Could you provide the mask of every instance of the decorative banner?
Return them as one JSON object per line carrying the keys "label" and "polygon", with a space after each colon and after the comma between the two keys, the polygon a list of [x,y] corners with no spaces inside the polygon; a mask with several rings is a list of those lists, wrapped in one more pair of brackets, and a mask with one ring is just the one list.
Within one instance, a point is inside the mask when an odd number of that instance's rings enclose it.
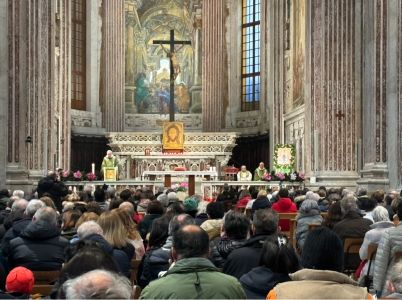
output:
{"label": "decorative banner", "polygon": [[182,122],[164,122],[163,127],[163,150],[178,150],[183,151],[184,147],[184,126]]}
{"label": "decorative banner", "polygon": [[274,155],[273,166],[274,167],[276,172],[281,172],[286,174],[290,174],[294,170],[295,162],[295,157],[296,153],[295,146],[291,144],[277,144],[275,147],[274,151]]}

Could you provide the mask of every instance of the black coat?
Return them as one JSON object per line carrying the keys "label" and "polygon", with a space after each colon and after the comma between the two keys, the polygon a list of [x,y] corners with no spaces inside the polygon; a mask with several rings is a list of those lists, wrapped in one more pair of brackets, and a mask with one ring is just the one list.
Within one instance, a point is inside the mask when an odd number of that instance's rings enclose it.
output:
{"label": "black coat", "polygon": [[101,235],[93,234],[84,239],[89,240],[96,242],[98,246],[111,255],[115,261],[120,270],[120,272],[126,276],[130,276],[131,260],[135,252],[134,247],[127,247],[123,249],[117,249],[112,247]]}
{"label": "black coat", "polygon": [[10,249],[9,262],[10,268],[17,266],[23,266],[33,271],[48,270],[60,270],[65,260],[65,250],[68,245],[68,240],[60,236],[60,230],[54,226],[50,226],[46,223],[37,221],[31,223],[21,232],[20,236],[10,241]]}
{"label": "black coat", "polygon": [[10,247],[10,241],[15,238],[20,236],[21,232],[31,223],[31,219],[29,218],[25,218],[27,219],[18,219],[14,221],[12,227],[8,229],[2,240],[1,246],[2,254],[7,258],[10,252],[9,245]]}
{"label": "black coat", "polygon": [[244,240],[231,240],[226,238],[222,238],[218,237],[218,238],[211,241],[210,244],[210,259],[214,264],[217,268],[223,268],[227,258],[233,250],[239,248],[244,245],[246,241]]}
{"label": "black coat", "polygon": [[158,279],[158,274],[162,271],[167,271],[169,268],[170,250],[162,248],[157,248],[155,249],[151,249],[146,252],[144,256],[139,269],[140,269],[138,277],[139,277],[139,285],[143,288],[148,285],[152,281]]}
{"label": "black coat", "polygon": [[256,267],[260,265],[260,258],[263,244],[268,236],[269,235],[256,235],[252,237],[241,247],[232,251],[228,257],[223,268],[223,273],[236,277],[238,280],[243,275],[247,273]]}
{"label": "black coat", "polygon": [[158,218],[162,216],[158,214],[148,214],[144,216],[143,220],[139,223],[138,228],[139,231],[142,238],[143,239],[145,240],[147,235],[150,231],[152,226],[153,221]]}
{"label": "black coat", "polygon": [[264,266],[260,266],[253,269],[249,272],[240,278],[240,282],[247,296],[247,299],[265,299],[271,289],[272,289],[279,283],[289,281],[291,280],[287,274],[274,273],[268,268]]}

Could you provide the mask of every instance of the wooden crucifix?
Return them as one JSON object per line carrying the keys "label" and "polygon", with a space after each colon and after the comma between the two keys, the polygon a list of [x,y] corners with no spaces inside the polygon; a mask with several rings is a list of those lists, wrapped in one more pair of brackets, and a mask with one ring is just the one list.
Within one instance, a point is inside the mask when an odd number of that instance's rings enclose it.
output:
{"label": "wooden crucifix", "polygon": [[170,63],[170,93],[169,114],[169,118],[170,122],[175,122],[175,115],[174,92],[174,83],[177,76],[180,71],[175,54],[175,45],[191,45],[191,41],[181,41],[179,40],[175,41],[174,30],[170,30],[170,40],[154,40],[152,44],[165,45],[170,45],[170,47],[168,55]]}

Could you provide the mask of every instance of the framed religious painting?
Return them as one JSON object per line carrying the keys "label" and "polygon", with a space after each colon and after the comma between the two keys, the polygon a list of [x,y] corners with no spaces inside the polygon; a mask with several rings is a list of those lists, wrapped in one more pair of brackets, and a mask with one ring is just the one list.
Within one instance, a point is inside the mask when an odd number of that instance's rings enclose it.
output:
{"label": "framed religious painting", "polygon": [[274,166],[276,172],[280,172],[285,174],[289,174],[293,172],[294,170],[295,165],[296,153],[295,146],[291,144],[278,144],[275,146],[274,153],[273,167]]}
{"label": "framed religious painting", "polygon": [[184,147],[184,127],[182,122],[164,122],[163,125],[163,151],[170,150],[183,151]]}

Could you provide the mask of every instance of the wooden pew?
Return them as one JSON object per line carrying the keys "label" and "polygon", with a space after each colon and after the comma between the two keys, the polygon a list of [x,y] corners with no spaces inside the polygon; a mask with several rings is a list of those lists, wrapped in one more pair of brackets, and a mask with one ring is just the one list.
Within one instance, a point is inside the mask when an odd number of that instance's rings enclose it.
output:
{"label": "wooden pew", "polygon": [[130,280],[133,285],[136,285],[137,283],[137,278],[139,266],[141,262],[141,260],[132,259],[131,261],[130,276]]}
{"label": "wooden pew", "polygon": [[53,288],[54,283],[58,280],[60,273],[60,271],[33,271],[35,282],[32,293],[32,295],[39,294],[43,297],[49,296],[50,295]]}
{"label": "wooden pew", "polygon": [[344,256],[345,260],[344,267],[345,265],[344,273],[348,274],[352,274],[355,272],[356,268],[351,263],[351,257],[356,258],[356,262],[358,257],[360,248],[363,242],[363,238],[355,238],[349,237],[351,238],[345,238],[343,244],[344,242]]}
{"label": "wooden pew", "polygon": [[373,261],[375,258],[378,246],[378,244],[370,243],[372,244],[369,244],[367,252],[367,259],[369,260],[368,264],[369,263],[368,267],[367,274],[364,281],[367,289],[368,292],[371,284],[373,279],[371,275],[370,277],[370,271],[373,265]]}

